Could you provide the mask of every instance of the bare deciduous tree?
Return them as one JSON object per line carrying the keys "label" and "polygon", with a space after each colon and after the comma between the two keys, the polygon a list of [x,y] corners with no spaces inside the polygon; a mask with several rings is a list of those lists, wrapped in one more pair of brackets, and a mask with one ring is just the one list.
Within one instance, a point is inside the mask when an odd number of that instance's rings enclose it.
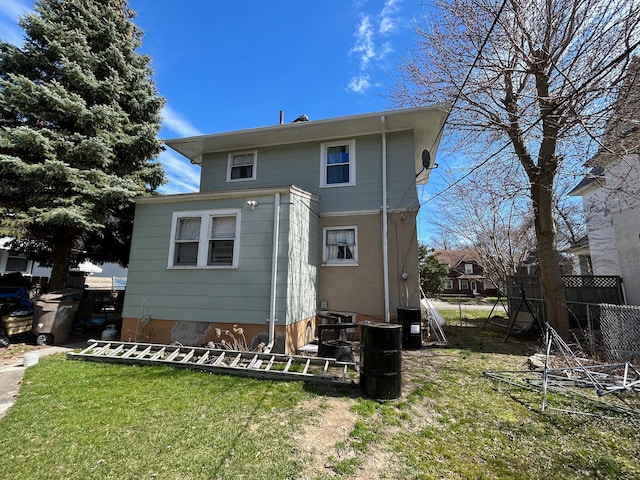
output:
{"label": "bare deciduous tree", "polygon": [[451,132],[455,132],[459,148],[481,161],[487,162],[500,159],[500,155],[515,155],[527,177],[538,249],[542,288],[546,301],[547,320],[566,338],[569,334],[569,324],[558,257],[556,227],[553,214],[554,184],[564,163],[588,158],[588,153],[574,151],[589,142],[576,140],[596,138],[602,130],[615,94],[640,37],[640,2],[623,0],[442,0],[424,27],[417,26],[418,47],[407,59],[392,95],[397,105],[420,105],[436,102],[449,102],[454,104],[448,123]]}

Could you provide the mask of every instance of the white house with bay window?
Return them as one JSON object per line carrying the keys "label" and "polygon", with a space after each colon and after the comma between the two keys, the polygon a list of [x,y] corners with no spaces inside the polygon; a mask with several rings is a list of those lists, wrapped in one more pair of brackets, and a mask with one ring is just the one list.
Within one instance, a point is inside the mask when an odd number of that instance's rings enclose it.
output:
{"label": "white house with bay window", "polygon": [[263,342],[275,351],[293,352],[308,340],[320,309],[350,314],[354,320],[394,320],[398,307],[419,306],[416,218],[419,208],[416,186],[427,182],[430,170],[423,158],[435,158],[446,113],[445,107],[426,107],[330,119],[299,122],[166,141],[167,145],[202,167],[199,193],[147,197],[137,200],[121,336],[122,340],[199,345],[230,335],[242,335],[249,348]]}

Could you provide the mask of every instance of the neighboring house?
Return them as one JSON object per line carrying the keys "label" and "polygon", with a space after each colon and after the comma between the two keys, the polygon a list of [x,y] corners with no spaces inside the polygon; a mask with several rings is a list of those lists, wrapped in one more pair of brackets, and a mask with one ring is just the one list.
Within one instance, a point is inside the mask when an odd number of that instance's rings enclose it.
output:
{"label": "neighboring house", "polygon": [[18,272],[24,275],[30,275],[34,266],[34,262],[25,255],[12,250],[9,246],[12,238],[6,237],[0,237],[0,274]]}
{"label": "neighboring house", "polygon": [[[9,247],[12,238],[8,237],[0,237],[0,274],[20,272],[29,279],[32,286],[39,285],[35,290],[38,291],[41,287],[45,289],[51,274],[51,267],[44,267],[37,262],[26,255],[13,250]],[[94,278],[99,278],[102,280],[96,282],[114,281],[118,281],[118,289],[121,289],[120,285],[126,284],[127,269],[123,268],[116,264],[111,263],[105,264],[100,267],[89,262],[85,262],[76,267],[70,269],[70,275],[67,282],[67,287],[76,287],[80,288],[86,284],[87,275],[94,275]]]}
{"label": "neighboring house", "polygon": [[602,139],[600,151],[585,164],[591,168],[588,174],[568,195],[581,196],[585,213],[588,237],[588,249],[593,275],[614,275],[622,277],[628,304],[640,305],[640,119],[640,58],[633,58],[614,108],[614,114],[608,124]]}
{"label": "neighboring house", "polygon": [[448,266],[448,280],[442,293],[446,295],[459,295],[464,296],[487,295],[497,295],[497,289],[486,276],[478,254],[474,249],[461,249],[457,250],[435,250],[433,254],[441,264]]}
{"label": "neighboring house", "polygon": [[352,315],[355,321],[367,320],[388,321],[395,317],[398,306],[419,306],[416,218],[419,207],[416,185],[426,183],[430,170],[423,165],[423,158],[435,158],[446,110],[435,106],[314,121],[298,121],[294,123],[166,141],[167,145],[201,166],[200,193],[148,197],[137,199],[121,339],[128,340],[198,345],[224,338],[225,329],[254,348],[259,342],[275,345],[274,351],[293,352],[314,336],[316,313],[327,310]]}
{"label": "neighboring house", "polygon": [[[535,249],[528,252],[516,266],[516,275],[535,276],[539,276],[539,271],[540,269],[537,251]],[[573,256],[577,253],[570,249],[569,248],[568,250],[559,252],[558,257],[559,266],[563,275],[572,275],[576,273],[576,268]]]}
{"label": "neighboring house", "polygon": [[589,239],[587,234],[571,245],[568,251],[571,255],[573,263],[573,271],[576,275],[587,276],[593,275],[593,271],[589,246]]}

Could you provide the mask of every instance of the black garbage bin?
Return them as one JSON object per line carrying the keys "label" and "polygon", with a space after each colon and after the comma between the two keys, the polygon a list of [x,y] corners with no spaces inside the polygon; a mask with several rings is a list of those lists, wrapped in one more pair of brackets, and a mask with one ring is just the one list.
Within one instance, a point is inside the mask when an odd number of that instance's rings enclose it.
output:
{"label": "black garbage bin", "polygon": [[401,372],[402,360],[401,337],[401,325],[387,323],[363,322],[361,326],[360,373],[359,385],[361,394],[366,397],[378,400],[398,399],[401,394]]}
{"label": "black garbage bin", "polygon": [[402,327],[402,345],[403,349],[420,349],[422,346],[421,310],[419,308],[409,307],[400,307],[397,309],[398,317],[398,322]]}

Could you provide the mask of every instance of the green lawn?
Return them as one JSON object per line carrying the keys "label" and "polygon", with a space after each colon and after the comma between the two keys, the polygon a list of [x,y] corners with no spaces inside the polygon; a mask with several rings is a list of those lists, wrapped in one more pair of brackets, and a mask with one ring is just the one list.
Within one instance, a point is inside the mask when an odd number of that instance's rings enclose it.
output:
{"label": "green lawn", "polygon": [[[540,411],[540,395],[485,377],[483,371],[523,369],[528,356],[541,348],[536,341],[515,339],[504,342],[504,331],[481,330],[487,311],[465,311],[462,325],[455,310],[446,331],[450,347],[403,352],[403,398],[382,403],[358,397],[357,392],[320,389],[300,383],[264,381],[159,367],[140,367],[72,361],[60,355],[46,358],[27,370],[18,401],[0,422],[0,479],[152,479],[296,479],[371,478],[374,467],[377,478],[398,479],[584,479],[640,479],[640,432],[638,420],[613,413],[607,418]],[[297,440],[304,427],[317,421],[319,411],[307,408],[328,394],[356,418],[347,437],[321,452],[326,457],[315,462]]]}

